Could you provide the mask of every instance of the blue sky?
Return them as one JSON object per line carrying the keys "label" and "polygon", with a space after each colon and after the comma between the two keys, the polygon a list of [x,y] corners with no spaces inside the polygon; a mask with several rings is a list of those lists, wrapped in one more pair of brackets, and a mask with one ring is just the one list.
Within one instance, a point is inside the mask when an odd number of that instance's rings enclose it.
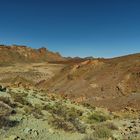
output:
{"label": "blue sky", "polygon": [[38,48],[43,46],[53,51],[59,51],[62,55],[67,56],[79,56],[83,57],[87,56],[100,57],[113,57],[132,53],[136,53],[140,52],[140,0],[0,0],[0,44],[17,44],[26,45],[30,46],[34,48]]}

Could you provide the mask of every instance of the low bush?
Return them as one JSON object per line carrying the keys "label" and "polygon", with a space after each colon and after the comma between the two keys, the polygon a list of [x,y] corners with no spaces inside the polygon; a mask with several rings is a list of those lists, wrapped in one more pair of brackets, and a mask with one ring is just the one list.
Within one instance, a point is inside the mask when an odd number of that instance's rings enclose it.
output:
{"label": "low bush", "polygon": [[51,104],[46,105],[43,109],[47,110],[48,111],[53,115],[51,116],[55,116],[54,119],[51,124],[58,126],[57,128],[60,128],[67,131],[71,131],[74,130],[79,132],[80,133],[85,133],[86,127],[86,126],[79,121],[79,118],[82,116],[83,112],[73,107],[70,108],[65,105],[64,105],[60,102],[57,103],[53,105],[49,105]]}
{"label": "low bush", "polygon": [[0,117],[10,116],[9,115],[11,114],[12,110],[12,108],[8,105],[0,101]]}
{"label": "low bush", "polygon": [[106,115],[100,114],[100,112],[94,112],[96,113],[91,113],[93,114],[89,115],[88,120],[89,123],[102,122],[103,122],[109,119]]}
{"label": "low bush", "polygon": [[10,97],[2,96],[0,96],[0,101],[1,101],[6,104],[9,105],[9,106],[14,108],[15,106],[16,108],[16,105],[12,100]]}
{"label": "low bush", "polygon": [[9,128],[12,127],[13,127],[19,124],[19,122],[14,120],[9,120],[9,119],[4,117],[0,117],[0,128],[5,127]]}
{"label": "low bush", "polygon": [[74,107],[67,109],[65,115],[64,113],[64,118],[69,121],[72,121],[80,117],[81,115],[82,117],[83,112],[74,108]]}
{"label": "low bush", "polygon": [[93,134],[95,137],[100,138],[108,138],[112,137],[112,133],[111,130],[104,126],[100,127],[102,126],[96,128],[94,133]]}
{"label": "low bush", "polygon": [[15,113],[13,109],[8,105],[0,101],[0,128],[5,127],[12,127],[18,124],[18,122],[17,121],[13,121],[8,119],[11,114]]}
{"label": "low bush", "polygon": [[28,105],[28,103],[25,99],[25,98],[27,95],[28,94],[20,93],[11,93],[12,99],[13,97],[14,102],[17,102],[23,105]]}
{"label": "low bush", "polygon": [[75,127],[78,132],[81,133],[85,133],[86,131],[86,125],[85,125],[82,123],[77,119],[76,119],[72,121],[72,123]]}
{"label": "low bush", "polygon": [[59,103],[57,103],[54,105],[48,104],[43,107],[43,109],[48,111],[53,114],[58,115],[56,116],[63,117],[66,121],[70,121],[71,122],[76,119],[80,117],[81,115],[82,117],[83,112],[79,110],[77,110],[77,109],[73,107],[69,108],[61,103],[57,102]]}
{"label": "low bush", "polygon": [[66,122],[63,118],[57,117],[53,117],[52,121],[51,119],[51,124],[57,129],[63,129],[65,131],[73,131],[74,132],[76,130],[72,123],[68,122]]}
{"label": "low bush", "polygon": [[36,119],[38,119],[42,118],[43,115],[41,111],[43,111],[39,108],[33,108],[31,111],[31,112]]}

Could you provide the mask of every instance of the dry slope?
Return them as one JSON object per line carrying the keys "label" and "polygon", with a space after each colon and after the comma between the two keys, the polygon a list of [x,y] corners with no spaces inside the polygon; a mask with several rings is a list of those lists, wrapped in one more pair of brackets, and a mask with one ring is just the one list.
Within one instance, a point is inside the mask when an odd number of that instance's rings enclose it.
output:
{"label": "dry slope", "polygon": [[66,60],[58,53],[51,52],[45,48],[35,49],[33,49],[29,47],[23,46],[19,46],[15,45],[11,46],[0,45],[0,64],[14,63],[19,62],[29,62],[27,63],[32,62],[37,62],[54,61],[59,61]]}
{"label": "dry slope", "polygon": [[70,65],[63,69],[60,73],[50,80],[39,85],[40,88],[43,88],[53,92],[58,93],[73,99],[78,102],[88,102],[94,105],[107,107],[108,108],[112,110],[121,109],[123,109],[127,107],[134,107],[139,110],[140,104],[140,54],[133,54],[135,55],[131,55],[110,59],[102,59],[86,60],[82,62],[76,64]]}

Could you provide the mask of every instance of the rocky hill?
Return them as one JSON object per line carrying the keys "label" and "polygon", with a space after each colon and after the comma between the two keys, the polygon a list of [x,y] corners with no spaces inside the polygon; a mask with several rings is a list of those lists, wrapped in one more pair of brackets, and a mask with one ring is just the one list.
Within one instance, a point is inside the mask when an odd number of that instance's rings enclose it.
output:
{"label": "rocky hill", "polygon": [[140,59],[140,54],[136,54],[110,59],[92,58],[90,57],[82,59],[77,57],[75,58],[64,58],[57,53],[50,52],[46,48],[34,49],[24,46],[1,46],[0,47],[0,140],[57,140],[112,140],[139,140],[140,136]]}
{"label": "rocky hill", "polygon": [[[0,74],[0,84],[8,86],[22,86],[28,88],[32,87],[47,91],[51,93],[61,94],[63,96],[73,100],[76,102],[85,103],[89,103],[92,105],[100,107],[104,107],[114,111],[115,110],[122,110],[132,108],[139,110],[140,102],[140,54],[136,54],[109,59],[105,59],[87,58],[83,59],[79,58],[64,58],[57,53],[50,52],[46,48],[34,49],[24,46],[15,46],[0,46],[0,67],[1,65]],[[14,64],[10,66],[6,65],[12,64]]]}
{"label": "rocky hill", "polygon": [[110,59],[102,59],[86,60],[82,62],[80,62],[76,64],[72,64],[64,68],[60,73],[50,80],[46,82],[40,84],[40,87],[45,89],[46,88],[52,92],[58,93],[73,99],[76,101],[81,102],[87,102],[97,106],[101,106],[109,108],[112,110],[121,109],[125,107],[134,107],[138,109],[139,109],[140,104],[140,54],[133,54],[135,55],[131,55]]}
{"label": "rocky hill", "polygon": [[15,45],[11,46],[0,45],[0,63],[7,63],[24,62],[37,62],[54,61],[61,61],[65,59],[58,53],[55,53],[50,51],[45,48],[35,49],[33,49],[29,47],[23,46],[19,46]]}

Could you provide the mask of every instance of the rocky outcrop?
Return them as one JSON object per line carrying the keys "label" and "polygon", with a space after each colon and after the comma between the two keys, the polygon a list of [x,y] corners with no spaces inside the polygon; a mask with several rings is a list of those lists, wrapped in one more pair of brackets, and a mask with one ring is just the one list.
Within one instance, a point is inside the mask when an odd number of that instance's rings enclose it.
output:
{"label": "rocky outcrop", "polygon": [[29,47],[25,46],[19,46],[15,45],[11,46],[0,45],[0,63],[7,63],[24,62],[37,62],[54,61],[60,61],[65,60],[59,53],[55,53],[50,51],[45,48],[33,49]]}

